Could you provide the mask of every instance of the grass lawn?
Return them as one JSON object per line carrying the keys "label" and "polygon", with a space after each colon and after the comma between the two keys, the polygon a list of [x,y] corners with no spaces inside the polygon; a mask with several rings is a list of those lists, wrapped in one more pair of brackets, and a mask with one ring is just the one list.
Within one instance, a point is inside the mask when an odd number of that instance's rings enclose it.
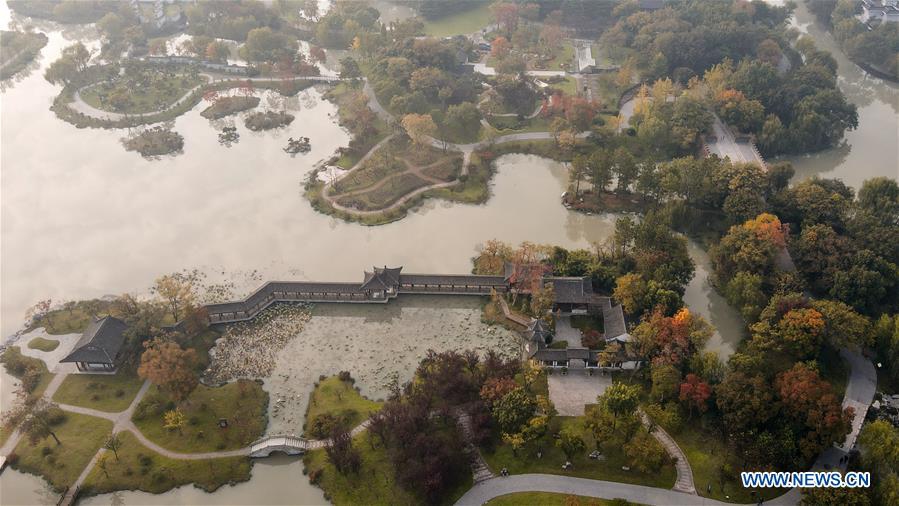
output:
{"label": "grass lawn", "polygon": [[574,68],[575,52],[574,46],[569,42],[565,42],[561,47],[561,49],[555,53],[553,59],[548,62],[546,66],[546,70],[568,70]]}
{"label": "grass lawn", "polygon": [[50,352],[56,349],[59,345],[59,341],[54,339],[46,339],[41,337],[37,337],[30,340],[27,345],[29,349],[35,349],[46,352]]}
{"label": "grass lawn", "polygon": [[84,375],[72,374],[68,375],[54,395],[53,400],[59,403],[84,407],[112,413],[123,411],[128,407],[136,395],[141,386],[143,381],[135,375],[120,371],[114,375]]}
{"label": "grass lawn", "polygon": [[[239,380],[214,389],[200,384],[194,391],[179,407],[184,416],[185,422],[181,430],[168,430],[163,427],[163,417],[165,412],[176,408],[175,403],[153,386],[138,406],[133,417],[134,423],[147,438],[163,447],[177,452],[188,453],[238,449],[246,447],[261,436],[267,424],[266,410],[268,403],[268,395],[257,382],[247,380]],[[228,428],[220,428],[218,422],[220,418],[228,420]]]}
{"label": "grass lawn", "polygon": [[172,77],[159,77],[152,85],[128,89],[129,103],[124,108],[116,109],[104,98],[115,88],[103,82],[80,91],[81,98],[90,105],[98,109],[113,112],[128,114],[137,114],[160,111],[165,109],[187,94],[187,92],[197,86],[206,82],[206,78],[202,76],[191,78],[187,75],[176,75]]}
{"label": "grass lawn", "polygon": [[[412,505],[423,504],[422,500],[411,494],[396,483],[392,464],[387,453],[382,446],[372,449],[369,438],[370,434],[366,431],[354,437],[354,446],[360,451],[362,463],[358,474],[342,475],[330,464],[323,449],[313,451],[306,454],[303,461],[310,475],[320,470],[321,478],[317,485],[325,492],[327,498],[336,506],[365,504],[369,506],[382,505]],[[453,504],[472,487],[471,475],[467,472],[466,477],[452,493],[448,494],[443,504]]]}
{"label": "grass lawn", "polygon": [[[703,429],[702,424],[697,422],[685,422],[681,431],[676,433],[669,432],[684,452],[691,466],[697,491],[702,497],[710,497],[718,500],[739,503],[757,503],[757,498],[752,495],[750,490],[744,488],[738,479],[722,479],[721,471],[726,462],[728,455],[728,450],[725,442],[710,431]],[[787,491],[778,489],[764,489],[764,499],[768,500],[778,496]],[[711,493],[708,492],[708,487],[711,483]]]}
{"label": "grass lawn", "polygon": [[[595,443],[591,434],[582,427],[583,417],[556,417],[551,422],[550,428],[545,435],[525,449],[519,450],[518,455],[514,455],[510,446],[506,444],[498,444],[494,452],[481,451],[490,468],[496,472],[505,467],[512,474],[541,473],[562,475],[635,484],[661,488],[672,488],[676,478],[674,466],[670,464],[663,466],[660,471],[653,473],[643,473],[633,469],[625,471],[621,468],[630,464],[619,446],[607,445],[601,449],[607,460],[597,460],[589,459],[587,454],[595,448]],[[580,432],[586,444],[587,450],[572,459],[573,467],[567,471],[561,468],[567,459],[561,449],[556,446],[552,435],[564,427],[571,427]],[[542,452],[542,457],[537,458],[536,454],[538,449]]]}
{"label": "grass lawn", "polygon": [[122,432],[120,436],[122,443],[122,448],[118,450],[118,461],[110,450],[106,452],[107,458],[106,473],[96,465],[85,480],[82,490],[83,495],[101,494],[121,490],[137,490],[158,494],[179,486],[192,483],[207,492],[211,492],[228,483],[246,481],[250,479],[251,463],[248,457],[236,457],[205,460],[182,460],[170,459],[154,452],[145,447],[129,432]]}
{"label": "grass lawn", "polygon": [[550,349],[567,349],[568,347],[568,341],[562,340],[558,340],[560,341],[553,341],[549,346]]}
{"label": "grass lawn", "polygon": [[458,13],[433,20],[424,20],[424,34],[436,37],[442,37],[455,35],[472,33],[486,27],[490,20],[491,15],[489,10],[490,2],[485,1],[481,4],[473,8],[468,9]]}
{"label": "grass lawn", "polygon": [[550,131],[550,126],[551,120],[538,115],[537,117],[530,119],[525,119],[519,122],[516,117],[503,117],[495,116],[489,120],[490,124],[497,130],[497,135],[505,135],[513,133],[536,132],[543,132]]}
{"label": "grass lawn", "polygon": [[377,402],[367,399],[360,394],[349,381],[342,381],[336,375],[319,382],[311,394],[305,418],[308,422],[323,414],[328,413],[342,419],[348,429],[352,429],[368,418],[373,413],[380,410],[382,403]]}
{"label": "grass lawn", "polygon": [[48,334],[57,335],[83,332],[91,320],[91,315],[103,316],[108,314],[111,302],[95,299],[66,304],[67,307],[50,311],[30,324],[25,331],[30,331],[42,326]]}
{"label": "grass lawn", "polygon": [[[581,504],[585,506],[622,506],[630,504],[636,504],[621,500],[609,501],[602,499],[583,496],[575,496],[566,494],[543,492],[520,492],[500,496],[490,500],[484,505],[489,506],[568,506]],[[578,502],[570,502],[572,497]]]}
{"label": "grass lawn", "polygon": [[73,484],[95,453],[104,443],[112,428],[112,422],[99,418],[73,413],[66,413],[66,420],[54,428],[55,433],[61,442],[58,446],[51,436],[37,442],[34,446],[24,437],[14,451],[18,458],[17,462],[12,465],[18,470],[43,476],[55,489],[60,490]]}
{"label": "grass lawn", "polygon": [[551,84],[551,87],[561,89],[565,95],[574,96],[578,95],[577,83],[576,78],[570,76],[566,76],[564,80],[560,82],[555,84]]}
{"label": "grass lawn", "polygon": [[55,374],[50,373],[42,360],[22,355],[19,346],[10,346],[0,355],[0,359],[9,374],[21,380],[25,371],[29,368],[35,367],[41,371],[39,380],[36,385],[30,393],[30,395],[38,397],[42,395],[53,378]]}

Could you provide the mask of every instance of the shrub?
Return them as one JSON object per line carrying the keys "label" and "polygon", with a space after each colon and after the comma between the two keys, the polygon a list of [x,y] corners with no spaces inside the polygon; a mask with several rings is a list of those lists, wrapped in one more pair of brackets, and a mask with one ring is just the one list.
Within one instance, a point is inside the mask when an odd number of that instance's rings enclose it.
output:
{"label": "shrub", "polygon": [[294,120],[294,116],[283,111],[280,112],[270,111],[264,112],[257,112],[250,115],[245,119],[245,126],[252,131],[259,131],[277,128],[288,125]]}
{"label": "shrub", "polygon": [[144,467],[151,467],[153,463],[153,459],[150,456],[142,454],[138,454],[138,460],[141,466]]}
{"label": "shrub", "polygon": [[352,377],[349,371],[340,371],[338,375],[339,380],[343,382],[355,383],[353,382],[355,381]]}
{"label": "shrub", "polygon": [[116,389],[115,396],[118,398],[122,398],[125,394],[125,393],[123,389],[118,389],[117,391]]}
{"label": "shrub", "polygon": [[199,422],[199,418],[195,416],[191,416],[188,421],[189,425],[194,426],[198,425]]}
{"label": "shrub", "polygon": [[52,449],[46,446],[43,446],[40,451],[42,456],[46,456],[52,453]]}
{"label": "shrub", "polygon": [[314,485],[316,485],[320,482],[322,477],[323,471],[322,469],[313,469],[309,474],[309,482]]}
{"label": "shrub", "polygon": [[10,453],[7,457],[7,461],[9,465],[13,465],[13,466],[17,464],[19,460],[19,455],[14,452]]}
{"label": "shrub", "polygon": [[198,431],[196,434],[196,439],[201,440],[205,439],[205,435],[204,431]]}
{"label": "shrub", "polygon": [[99,401],[100,398],[98,394],[92,394],[90,398],[93,401]]}

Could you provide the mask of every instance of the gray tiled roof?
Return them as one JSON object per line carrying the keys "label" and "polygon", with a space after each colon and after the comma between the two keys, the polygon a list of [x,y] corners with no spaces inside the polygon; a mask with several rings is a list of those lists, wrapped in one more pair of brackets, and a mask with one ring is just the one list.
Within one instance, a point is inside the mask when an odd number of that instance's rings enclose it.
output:
{"label": "gray tiled roof", "polygon": [[554,277],[546,279],[553,284],[554,298],[555,303],[570,303],[581,304],[590,302],[593,293],[592,288],[592,282],[590,278],[582,277]]}
{"label": "gray tiled roof", "polygon": [[371,272],[366,271],[360,288],[384,289],[399,285],[402,267],[394,268],[388,268],[385,266],[382,268],[374,267]]}
{"label": "gray tiled roof", "polygon": [[88,326],[70,354],[59,362],[84,362],[108,364],[113,364],[124,342],[124,332],[128,327],[123,321],[113,317],[108,316],[101,319],[92,321]]}
{"label": "gray tiled roof", "polygon": [[544,361],[563,361],[568,360],[567,350],[559,349],[554,349],[544,348],[536,352],[533,357],[534,359]]}
{"label": "gray tiled roof", "polygon": [[346,294],[351,293],[362,293],[359,283],[351,282],[268,282],[242,301],[214,304],[210,304],[205,306],[209,313],[222,313],[242,311],[264,301],[268,296],[275,292],[321,292]]}
{"label": "gray tiled roof", "polygon": [[542,319],[533,319],[527,328],[525,335],[528,340],[535,341],[541,344],[545,343],[546,337],[551,334],[549,327]]}
{"label": "gray tiled roof", "polygon": [[474,275],[452,275],[430,274],[402,274],[400,277],[400,284],[414,284],[418,285],[431,284],[453,284],[459,286],[469,285],[492,286],[505,286],[505,282],[502,276]]}
{"label": "gray tiled roof", "polygon": [[622,306],[620,304],[603,309],[604,331],[606,339],[617,337],[627,333],[626,325]]}

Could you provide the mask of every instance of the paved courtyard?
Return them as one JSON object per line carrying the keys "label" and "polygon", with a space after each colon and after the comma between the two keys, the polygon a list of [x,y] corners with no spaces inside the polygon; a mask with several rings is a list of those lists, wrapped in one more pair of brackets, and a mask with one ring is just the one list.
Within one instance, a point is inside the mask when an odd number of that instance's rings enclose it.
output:
{"label": "paved courtyard", "polygon": [[566,375],[562,375],[559,370],[548,376],[549,396],[559,414],[563,416],[583,416],[585,411],[585,404],[594,404],[597,397],[603,393],[607,387],[611,385],[611,376],[597,373],[591,377],[584,369],[573,369]]}

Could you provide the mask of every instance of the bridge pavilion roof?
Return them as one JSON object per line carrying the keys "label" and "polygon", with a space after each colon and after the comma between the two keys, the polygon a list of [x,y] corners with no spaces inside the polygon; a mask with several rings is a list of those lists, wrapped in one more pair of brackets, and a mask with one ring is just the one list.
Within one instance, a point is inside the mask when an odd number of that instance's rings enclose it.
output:
{"label": "bridge pavilion roof", "polygon": [[400,274],[402,270],[402,266],[395,268],[389,268],[385,266],[381,268],[373,267],[372,272],[366,271],[364,274],[364,279],[361,285],[361,289],[384,289],[397,286],[400,282]]}

